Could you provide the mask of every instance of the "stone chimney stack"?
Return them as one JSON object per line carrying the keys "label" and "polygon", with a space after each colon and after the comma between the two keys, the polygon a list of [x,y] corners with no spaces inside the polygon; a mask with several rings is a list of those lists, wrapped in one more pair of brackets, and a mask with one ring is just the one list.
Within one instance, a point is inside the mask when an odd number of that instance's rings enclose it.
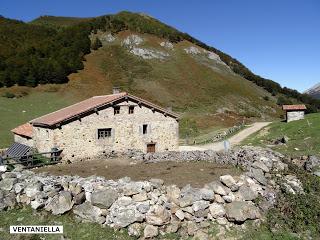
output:
{"label": "stone chimney stack", "polygon": [[121,89],[120,91],[120,87],[113,87],[113,94],[117,94],[120,93]]}

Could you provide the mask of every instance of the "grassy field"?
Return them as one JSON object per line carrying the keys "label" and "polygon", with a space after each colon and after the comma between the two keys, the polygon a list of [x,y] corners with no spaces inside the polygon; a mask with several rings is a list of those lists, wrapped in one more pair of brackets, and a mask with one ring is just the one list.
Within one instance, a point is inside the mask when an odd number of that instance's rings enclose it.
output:
{"label": "grassy field", "polygon": [[[81,223],[75,220],[74,216],[71,214],[67,214],[60,216],[54,216],[48,213],[44,212],[43,214],[34,212],[31,208],[25,208],[21,209],[17,209],[1,212],[0,213],[0,240],[16,240],[20,239],[29,240],[41,240],[39,239],[52,240],[68,239],[77,240],[102,240],[109,239],[122,240],[126,240],[133,239],[125,231],[121,232],[116,232],[110,228],[106,227],[101,227],[100,225],[92,223]],[[63,225],[64,229],[64,238],[59,234],[35,235],[9,235],[9,225]]]}
{"label": "grassy field", "polygon": [[[292,156],[310,155],[312,154],[320,156],[320,113],[306,115],[304,120],[295,121],[287,123],[285,122],[275,122],[251,136],[243,142],[244,146],[250,144],[263,146],[270,145],[273,149],[285,154]],[[286,144],[276,145],[272,145],[273,141],[281,138],[286,135],[290,139]]]}
{"label": "grassy field", "polygon": [[54,111],[58,109],[66,106],[75,101],[71,96],[69,97],[62,96],[61,94],[54,92],[33,92],[26,96],[18,98],[12,98],[0,97],[0,110],[1,114],[0,121],[0,148],[9,146],[12,142],[13,136],[10,130],[17,126],[35,118],[44,114]]}

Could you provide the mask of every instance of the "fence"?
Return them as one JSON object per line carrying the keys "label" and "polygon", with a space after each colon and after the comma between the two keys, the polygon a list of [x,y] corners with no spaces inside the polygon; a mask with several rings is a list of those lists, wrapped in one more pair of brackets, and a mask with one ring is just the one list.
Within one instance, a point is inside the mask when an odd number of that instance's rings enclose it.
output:
{"label": "fence", "polygon": [[39,153],[33,153],[15,157],[0,157],[0,165],[6,165],[10,166],[19,165],[23,165],[25,169],[26,168],[32,168],[46,165],[50,165],[55,164],[61,162],[61,154],[62,150],[55,150],[55,151]]}

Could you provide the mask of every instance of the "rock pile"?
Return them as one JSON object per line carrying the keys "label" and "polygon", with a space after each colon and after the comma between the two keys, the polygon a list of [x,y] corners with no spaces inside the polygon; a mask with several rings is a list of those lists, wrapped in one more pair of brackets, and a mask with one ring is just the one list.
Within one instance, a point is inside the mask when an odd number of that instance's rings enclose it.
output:
{"label": "rock pile", "polygon": [[[47,211],[57,215],[72,211],[76,217],[84,221],[94,222],[117,229],[127,228],[130,235],[147,238],[152,238],[165,233],[178,233],[183,239],[191,236],[207,240],[211,223],[216,223],[223,231],[227,228],[241,224],[248,220],[254,220],[259,222],[263,218],[264,212],[274,204],[279,187],[273,179],[275,170],[278,177],[295,193],[303,192],[300,181],[296,177],[291,175],[283,176],[281,172],[286,166],[278,159],[269,158],[265,156],[248,154],[248,149],[246,157],[238,152],[238,160],[232,160],[247,167],[247,171],[239,176],[224,175],[220,176],[219,180],[208,183],[202,188],[194,188],[190,185],[180,188],[174,185],[165,186],[162,179],[151,179],[147,181],[133,181],[129,178],[125,177],[116,181],[94,176],[86,178],[75,176],[52,176],[45,173],[36,174],[28,170],[2,173],[0,180],[0,210],[10,209],[18,205],[29,205],[34,209]],[[250,163],[243,164],[245,158],[250,158]],[[260,201],[255,201],[258,197]]]}

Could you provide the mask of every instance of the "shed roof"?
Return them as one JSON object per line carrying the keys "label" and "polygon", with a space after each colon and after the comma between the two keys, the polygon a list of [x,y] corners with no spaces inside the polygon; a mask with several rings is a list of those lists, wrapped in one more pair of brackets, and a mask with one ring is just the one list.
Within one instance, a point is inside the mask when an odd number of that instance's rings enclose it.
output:
{"label": "shed roof", "polygon": [[301,104],[297,105],[284,105],[283,104],[282,109],[287,111],[290,110],[305,110],[307,109],[305,105],[304,104]]}
{"label": "shed roof", "polygon": [[129,99],[145,105],[151,108],[155,109],[168,115],[175,118],[178,118],[178,115],[166,109],[160,107],[154,104],[142,99],[129,94],[125,92],[116,94],[99,96],[98,95],[80,102],[59,110],[35,119],[30,122],[33,125],[37,126],[50,127],[55,126],[63,122],[67,121],[72,120],[84,114],[97,110],[102,107],[106,106],[110,104],[110,107],[114,103],[123,99]]}
{"label": "shed roof", "polygon": [[32,148],[28,146],[20,143],[15,142],[5,151],[5,155],[9,157],[21,157],[26,155],[31,149]]}
{"label": "shed roof", "polygon": [[32,125],[30,123],[27,123],[23,124],[11,130],[11,132],[13,132],[15,134],[30,138],[32,138]]}

